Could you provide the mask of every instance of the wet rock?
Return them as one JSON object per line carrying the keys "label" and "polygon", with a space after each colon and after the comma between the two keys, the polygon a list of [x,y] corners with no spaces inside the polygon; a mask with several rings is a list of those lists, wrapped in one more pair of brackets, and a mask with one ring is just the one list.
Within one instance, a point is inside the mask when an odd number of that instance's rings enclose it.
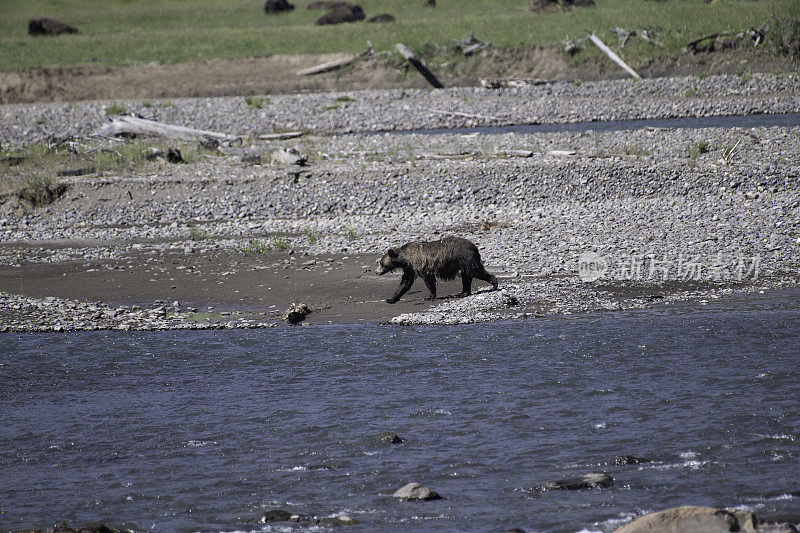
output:
{"label": "wet rock", "polygon": [[303,321],[312,311],[306,304],[293,303],[284,313],[282,317],[283,320],[291,324],[296,324]]}
{"label": "wet rock", "polygon": [[47,18],[31,19],[28,24],[28,34],[33,35],[46,35],[51,36],[63,34],[71,34],[78,33],[77,29],[65,23],[55,20]]}
{"label": "wet rock", "polygon": [[294,515],[287,511],[280,509],[273,509],[263,513],[256,519],[254,521],[259,523],[278,522],[282,522],[289,521]]}
{"label": "wet rock", "polygon": [[383,443],[396,444],[404,443],[406,441],[400,437],[396,433],[388,432],[383,432],[378,436],[378,440]]}
{"label": "wet rock", "polygon": [[343,4],[336,7],[329,12],[318,19],[315,24],[318,25],[328,25],[359,21],[365,19],[365,15],[361,6],[357,5]]}
{"label": "wet rock", "polygon": [[593,488],[606,488],[614,486],[613,478],[609,475],[605,473],[590,473],[581,476],[554,481],[550,481],[532,488],[533,491],[540,492],[555,490],[579,490]]}
{"label": "wet rock", "polygon": [[650,460],[646,458],[639,457],[631,455],[619,455],[621,456],[616,456],[608,460],[605,464],[610,465],[619,466],[637,464],[641,464],[650,462]]}
{"label": "wet rock", "polygon": [[372,17],[367,20],[368,23],[376,23],[395,22],[396,18],[392,15],[387,13],[382,13]]}
{"label": "wet rock", "polygon": [[266,0],[264,7],[264,12],[267,14],[273,14],[283,12],[290,11],[294,9],[294,5],[287,2],[287,0]]}
{"label": "wet rock", "polygon": [[428,501],[442,499],[440,495],[431,489],[416,482],[412,482],[398,489],[393,495],[394,498],[409,501]]}
{"label": "wet rock", "polygon": [[325,517],[321,518],[317,521],[316,525],[323,527],[332,527],[347,526],[359,524],[357,520],[345,515],[333,517]]}
{"label": "wet rock", "polygon": [[616,529],[613,533],[679,533],[683,532],[706,533],[740,532],[755,533],[796,533],[797,529],[793,525],[785,523],[767,523],[751,512],[740,510],[727,510],[708,507],[684,506],[649,514],[638,518]]}

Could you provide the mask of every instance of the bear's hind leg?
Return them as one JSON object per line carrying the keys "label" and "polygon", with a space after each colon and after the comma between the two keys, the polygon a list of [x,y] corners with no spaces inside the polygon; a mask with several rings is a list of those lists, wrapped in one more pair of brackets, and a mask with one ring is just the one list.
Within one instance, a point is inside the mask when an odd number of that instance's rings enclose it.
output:
{"label": "bear's hind leg", "polygon": [[409,290],[413,283],[415,279],[415,274],[413,270],[404,270],[399,287],[391,298],[387,299],[387,303],[394,304]]}
{"label": "bear's hind leg", "polygon": [[479,272],[474,272],[473,274],[475,278],[491,283],[494,289],[497,290],[498,286],[498,281],[496,277],[488,273],[481,264],[481,268]]}
{"label": "bear's hind leg", "polygon": [[430,274],[423,277],[424,282],[430,293],[428,299],[431,300],[435,300],[436,296],[436,282],[435,275]]}
{"label": "bear's hind leg", "polygon": [[462,283],[462,292],[457,296],[464,297],[471,295],[471,290],[472,276],[463,270],[461,273]]}

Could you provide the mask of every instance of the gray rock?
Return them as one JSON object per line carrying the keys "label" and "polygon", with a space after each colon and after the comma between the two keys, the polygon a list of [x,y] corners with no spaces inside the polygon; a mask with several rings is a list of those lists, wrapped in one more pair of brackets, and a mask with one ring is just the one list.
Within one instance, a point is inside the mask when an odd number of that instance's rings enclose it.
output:
{"label": "gray rock", "polygon": [[416,482],[411,482],[397,490],[393,495],[394,498],[409,501],[426,501],[442,499],[440,495],[431,489]]}
{"label": "gray rock", "polygon": [[792,524],[768,524],[751,512],[739,510],[729,510],[707,507],[683,506],[653,513],[640,517],[616,529],[613,533],[722,533],[733,532],[756,533],[796,533],[797,529]]}
{"label": "gray rock", "polygon": [[540,485],[535,486],[532,490],[538,492],[542,492],[554,490],[578,490],[594,488],[606,488],[614,486],[614,481],[612,477],[605,473],[590,473],[581,476],[554,481],[550,481]]}

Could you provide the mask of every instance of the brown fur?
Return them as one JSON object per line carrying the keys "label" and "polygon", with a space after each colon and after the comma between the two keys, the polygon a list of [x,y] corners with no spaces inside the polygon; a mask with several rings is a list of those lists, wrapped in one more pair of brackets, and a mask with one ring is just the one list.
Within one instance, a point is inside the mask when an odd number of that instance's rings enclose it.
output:
{"label": "brown fur", "polygon": [[430,293],[429,299],[433,300],[436,296],[436,278],[448,280],[455,278],[457,274],[461,273],[463,290],[460,296],[471,295],[471,283],[473,277],[489,282],[496,290],[498,283],[496,277],[486,272],[477,247],[471,242],[465,239],[456,237],[446,237],[438,241],[426,242],[410,242],[398,248],[390,248],[380,261],[376,274],[381,275],[399,268],[404,270],[400,285],[394,295],[386,301],[393,304],[410,288],[417,275],[423,279]]}

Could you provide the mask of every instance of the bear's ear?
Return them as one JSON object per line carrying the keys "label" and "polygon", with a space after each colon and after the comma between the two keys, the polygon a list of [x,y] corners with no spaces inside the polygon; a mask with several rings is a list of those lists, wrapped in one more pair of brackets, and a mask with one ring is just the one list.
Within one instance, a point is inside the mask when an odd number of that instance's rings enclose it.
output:
{"label": "bear's ear", "polygon": [[386,253],[389,257],[394,258],[398,256],[398,250],[395,248],[389,248]]}

